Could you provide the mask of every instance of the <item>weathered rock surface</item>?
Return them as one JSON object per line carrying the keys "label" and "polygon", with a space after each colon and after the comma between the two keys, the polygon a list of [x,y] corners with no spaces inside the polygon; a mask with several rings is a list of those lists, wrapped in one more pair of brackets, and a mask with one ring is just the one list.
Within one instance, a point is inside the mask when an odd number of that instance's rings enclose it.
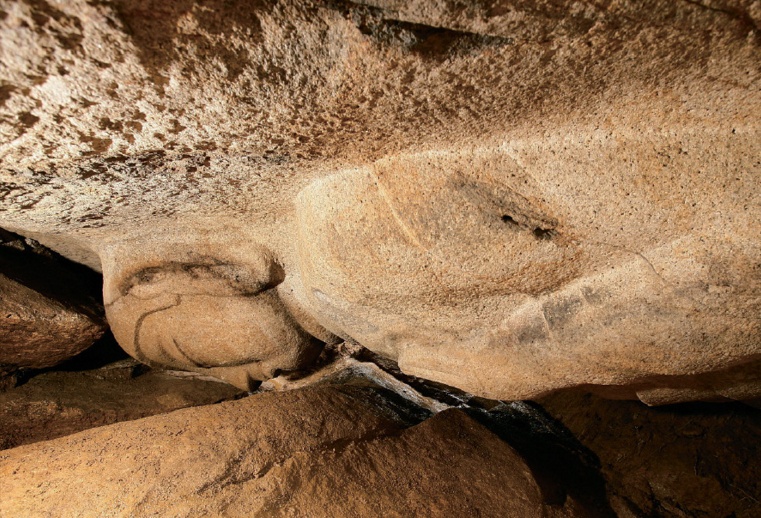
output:
{"label": "weathered rock surface", "polygon": [[161,371],[145,371],[134,360],[129,359],[88,371],[56,371],[39,374],[19,387],[0,393],[0,450],[63,436],[84,430],[117,422],[136,419],[187,407],[214,403],[237,396],[241,392],[232,386],[213,381],[177,377]]}
{"label": "weathered rock surface", "polygon": [[606,480],[610,504],[618,517],[665,516],[681,517],[716,516],[754,517],[761,515],[761,463],[755,447],[761,434],[761,411],[738,403],[718,405],[687,404],[658,408],[649,408],[638,402],[606,400],[593,396],[569,392],[546,397],[540,400],[541,405],[568,428],[579,440],[599,457],[602,473]]}
{"label": "weathered rock surface", "polygon": [[0,230],[0,379],[4,373],[24,368],[38,369],[53,366],[83,351],[101,337],[107,328],[103,306],[99,294],[100,277],[82,266],[66,261],[33,242]]}
{"label": "weathered rock surface", "polygon": [[0,136],[0,223],[103,271],[108,319],[121,346],[140,359],[215,374],[240,385],[309,365],[319,352],[319,342],[348,338],[397,361],[404,371],[494,398],[523,398],[574,385],[648,387],[644,399],[653,403],[710,396],[711,390],[748,397],[761,393],[759,375],[742,376],[743,390],[733,392],[721,379],[693,392],[686,377],[744,369],[761,354],[761,162],[761,7],[756,0],[555,2],[479,1],[461,9],[450,2],[343,1],[167,2],[144,0],[53,3],[0,1]]}
{"label": "weathered rock surface", "polygon": [[[315,385],[286,392],[265,392],[222,404],[194,408],[108,426],[0,452],[0,515],[16,516],[197,516],[214,515],[237,516],[602,516],[718,516],[755,517],[761,512],[760,462],[752,446],[761,432],[761,412],[742,405],[680,405],[653,409],[638,402],[612,401],[569,391],[540,399],[543,408],[528,402],[504,403],[484,400],[454,391],[447,396],[441,386],[413,382],[419,390],[463,407],[432,414],[412,404],[414,387],[400,382],[396,393],[383,389],[371,375],[347,368]],[[87,372],[115,381],[129,371],[128,367]],[[89,408],[116,398],[106,390],[103,396],[94,396]],[[67,372],[44,381],[49,390]]]}
{"label": "weathered rock surface", "polygon": [[260,394],[237,401],[176,411],[165,415],[102,427],[62,438],[0,452],[0,476],[3,482],[0,511],[4,515],[144,516],[149,515],[198,516],[210,515],[243,516],[539,516],[546,510],[555,515],[590,516],[571,509],[545,507],[540,490],[528,466],[512,448],[460,410],[447,410],[415,426],[423,416],[389,401],[377,387],[322,386],[281,393]]}

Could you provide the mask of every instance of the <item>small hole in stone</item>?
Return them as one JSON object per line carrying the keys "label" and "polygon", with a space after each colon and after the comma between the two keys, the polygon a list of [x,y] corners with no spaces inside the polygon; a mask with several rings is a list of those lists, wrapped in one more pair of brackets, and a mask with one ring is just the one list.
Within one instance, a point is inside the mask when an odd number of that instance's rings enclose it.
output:
{"label": "small hole in stone", "polygon": [[534,236],[538,239],[547,240],[551,239],[555,235],[555,231],[553,229],[549,229],[535,228],[533,231]]}
{"label": "small hole in stone", "polygon": [[501,219],[502,219],[503,222],[517,225],[517,223],[511,216],[507,215],[502,215]]}

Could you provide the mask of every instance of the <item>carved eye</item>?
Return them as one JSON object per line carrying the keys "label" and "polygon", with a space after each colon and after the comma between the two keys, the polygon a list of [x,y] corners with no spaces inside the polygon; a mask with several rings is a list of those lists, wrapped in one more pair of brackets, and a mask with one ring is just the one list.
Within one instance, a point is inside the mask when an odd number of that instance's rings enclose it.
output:
{"label": "carved eye", "polygon": [[148,298],[169,293],[182,295],[199,294],[222,296],[252,296],[275,287],[285,279],[285,273],[282,267],[273,260],[258,261],[263,264],[250,265],[232,264],[208,258],[202,258],[197,261],[189,262],[168,262],[161,265],[143,268],[125,280],[121,288],[122,294],[129,294],[141,298]]}

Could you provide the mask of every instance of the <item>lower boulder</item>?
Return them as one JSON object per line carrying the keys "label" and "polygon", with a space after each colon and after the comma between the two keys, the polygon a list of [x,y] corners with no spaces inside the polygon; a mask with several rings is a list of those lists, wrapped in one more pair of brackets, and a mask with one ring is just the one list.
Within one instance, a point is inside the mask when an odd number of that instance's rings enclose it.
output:
{"label": "lower boulder", "polygon": [[0,330],[0,378],[17,370],[27,368],[38,369],[53,366],[77,354],[90,346],[102,336],[107,328],[100,292],[101,278],[93,271],[64,259],[41,246],[37,242],[0,230]]}
{"label": "lower boulder", "polygon": [[108,364],[97,369],[82,371],[57,370],[40,373],[19,386],[0,393],[0,450],[40,441],[57,438],[91,428],[168,412],[182,408],[215,403],[239,396],[240,391],[230,385],[192,376],[186,373],[151,370],[133,360],[129,359]]}
{"label": "lower boulder", "polygon": [[753,446],[761,435],[761,412],[756,408],[738,403],[691,403],[652,408],[637,401],[614,401],[575,391],[567,391],[543,397],[539,401],[543,408],[564,426],[599,459],[600,470],[606,482],[609,503],[617,516],[624,518],[648,516],[701,517],[761,517],[761,464]]}
{"label": "lower boulder", "polygon": [[[0,452],[0,477],[3,481],[0,514],[11,516],[66,515],[101,516],[105,515],[238,516],[284,515],[293,516],[540,516],[546,511],[541,492],[529,466],[508,444],[459,409],[446,410],[426,419],[430,414],[377,386],[351,384],[343,386],[319,385],[282,393],[263,393],[240,400],[172,412],[168,414],[101,427],[51,441],[37,443]],[[560,507],[553,514],[567,515]]]}

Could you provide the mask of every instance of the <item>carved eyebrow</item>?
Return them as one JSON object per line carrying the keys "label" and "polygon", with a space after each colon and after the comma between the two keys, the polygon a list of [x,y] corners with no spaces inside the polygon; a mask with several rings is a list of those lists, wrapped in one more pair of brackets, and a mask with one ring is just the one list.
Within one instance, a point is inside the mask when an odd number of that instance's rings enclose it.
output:
{"label": "carved eyebrow", "polygon": [[[171,277],[184,277],[188,283],[188,289],[196,281],[219,281],[236,293],[242,296],[252,296],[279,285],[285,278],[285,272],[274,260],[264,272],[255,272],[249,267],[243,265],[212,260],[208,262],[183,262],[171,261],[158,266],[147,267],[136,272],[123,282],[120,288],[121,295],[126,295],[137,286],[154,284]],[[178,294],[184,293],[178,290]]]}

